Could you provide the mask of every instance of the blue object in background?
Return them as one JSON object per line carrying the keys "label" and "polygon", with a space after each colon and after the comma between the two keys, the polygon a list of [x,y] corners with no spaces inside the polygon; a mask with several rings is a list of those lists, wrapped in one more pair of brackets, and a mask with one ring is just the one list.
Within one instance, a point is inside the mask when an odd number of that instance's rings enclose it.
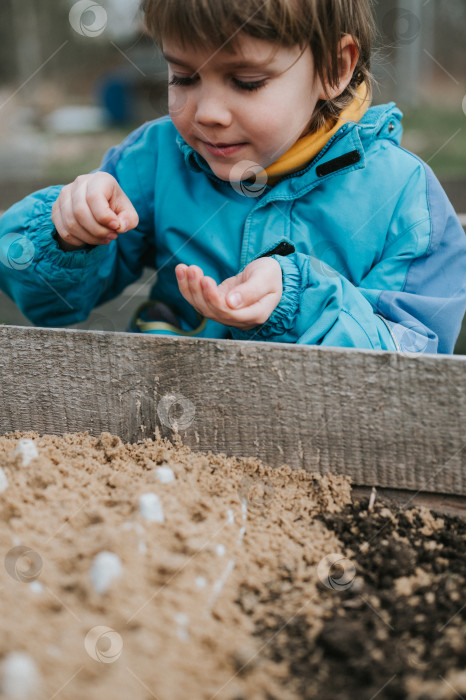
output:
{"label": "blue object in background", "polygon": [[133,81],[126,75],[120,72],[107,74],[100,82],[97,89],[98,93],[99,104],[106,110],[110,124],[114,126],[121,126],[129,123],[134,119],[133,108]]}

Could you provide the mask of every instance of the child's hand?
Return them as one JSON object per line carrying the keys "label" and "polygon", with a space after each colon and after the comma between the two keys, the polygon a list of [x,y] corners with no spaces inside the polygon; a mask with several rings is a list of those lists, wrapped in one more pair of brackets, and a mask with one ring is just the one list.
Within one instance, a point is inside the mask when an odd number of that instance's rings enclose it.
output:
{"label": "child's hand", "polygon": [[[239,275],[229,278],[219,285],[210,277],[205,277],[199,266],[178,264],[175,269],[180,291],[185,299],[202,315],[224,325],[231,326],[244,330],[248,330],[256,325],[264,324],[268,319],[280,301],[283,292],[281,267],[277,261],[268,257],[264,257],[250,263]],[[240,304],[235,304],[234,294],[239,294],[241,298]]]}
{"label": "child's hand", "polygon": [[116,179],[108,173],[99,172],[80,176],[72,183],[63,188],[52,209],[52,220],[58,233],[64,244],[63,248],[81,247],[86,244],[97,245],[107,244],[116,239],[118,234],[134,229],[139,221],[137,213],[132,204],[121,188]]}

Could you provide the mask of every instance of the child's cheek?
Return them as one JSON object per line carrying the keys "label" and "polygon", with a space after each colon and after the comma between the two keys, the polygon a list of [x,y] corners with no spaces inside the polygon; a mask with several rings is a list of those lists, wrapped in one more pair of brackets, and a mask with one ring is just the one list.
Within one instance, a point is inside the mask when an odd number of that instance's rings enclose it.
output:
{"label": "child's cheek", "polygon": [[168,102],[169,114],[173,121],[176,119],[181,118],[186,109],[188,101],[188,93],[186,89],[182,87],[169,87]]}

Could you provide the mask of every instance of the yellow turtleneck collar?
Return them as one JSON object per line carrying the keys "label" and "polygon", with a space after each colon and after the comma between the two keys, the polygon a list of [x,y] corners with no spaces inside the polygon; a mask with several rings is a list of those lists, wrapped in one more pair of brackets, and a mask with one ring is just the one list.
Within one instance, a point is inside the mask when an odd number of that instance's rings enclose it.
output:
{"label": "yellow turtleneck collar", "polygon": [[267,176],[268,184],[273,185],[276,180],[285,175],[302,168],[307,163],[311,161],[322,149],[338,130],[345,124],[349,122],[359,122],[369,108],[368,89],[366,83],[362,83],[358,88],[356,97],[347,108],[342,111],[337,123],[331,129],[326,125],[316,132],[306,135],[298,140],[289,150],[263,171]]}

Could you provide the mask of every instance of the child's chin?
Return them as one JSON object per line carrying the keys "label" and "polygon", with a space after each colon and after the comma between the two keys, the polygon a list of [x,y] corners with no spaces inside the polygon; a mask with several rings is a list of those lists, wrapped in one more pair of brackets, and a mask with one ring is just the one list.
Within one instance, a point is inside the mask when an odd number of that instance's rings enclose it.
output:
{"label": "child's chin", "polygon": [[210,164],[209,164],[214,174],[220,179],[227,182],[231,181],[231,174],[232,165],[226,165],[222,167],[217,165]]}

